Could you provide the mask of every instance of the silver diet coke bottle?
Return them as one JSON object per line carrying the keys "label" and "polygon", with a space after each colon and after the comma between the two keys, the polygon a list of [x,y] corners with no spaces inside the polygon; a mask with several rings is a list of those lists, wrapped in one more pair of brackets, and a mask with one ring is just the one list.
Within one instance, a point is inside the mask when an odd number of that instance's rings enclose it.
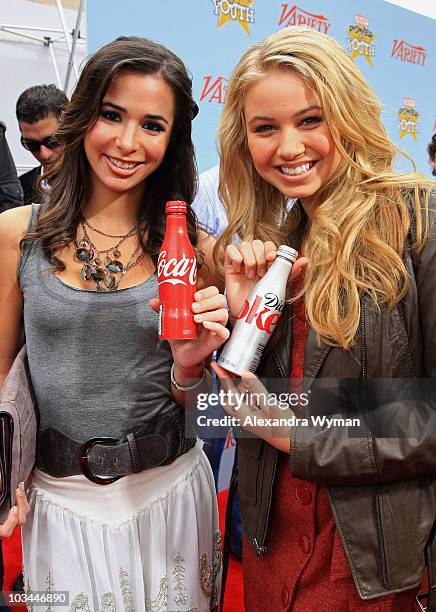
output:
{"label": "silver diet coke bottle", "polygon": [[248,296],[239,314],[231,335],[224,348],[218,360],[219,365],[229,371],[238,375],[248,371],[255,372],[259,363],[264,348],[270,338],[284,307],[287,281],[293,265],[299,254],[295,249],[281,244],[278,249],[276,259],[264,277],[260,279]]}

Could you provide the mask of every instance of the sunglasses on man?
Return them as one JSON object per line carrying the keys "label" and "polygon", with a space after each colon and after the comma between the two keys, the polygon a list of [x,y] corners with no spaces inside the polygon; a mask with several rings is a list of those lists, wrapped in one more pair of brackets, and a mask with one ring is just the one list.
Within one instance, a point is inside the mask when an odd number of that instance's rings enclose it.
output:
{"label": "sunglasses on man", "polygon": [[21,137],[21,143],[24,148],[32,152],[38,152],[43,144],[47,149],[53,150],[59,147],[60,143],[54,138],[50,135],[40,141],[36,140],[28,139]]}

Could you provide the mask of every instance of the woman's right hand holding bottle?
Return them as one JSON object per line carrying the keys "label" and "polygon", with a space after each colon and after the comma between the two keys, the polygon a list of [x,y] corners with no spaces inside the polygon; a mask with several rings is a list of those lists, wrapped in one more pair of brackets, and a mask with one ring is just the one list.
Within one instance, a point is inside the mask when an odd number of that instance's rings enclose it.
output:
{"label": "woman's right hand holding bottle", "polygon": [[[243,241],[238,245],[233,244],[226,246],[224,265],[226,296],[229,309],[230,318],[235,320],[251,290],[265,274],[276,258],[277,248],[273,242],[269,241],[254,240],[250,242]],[[300,257],[293,265],[289,281],[297,277],[307,264],[308,258]]]}

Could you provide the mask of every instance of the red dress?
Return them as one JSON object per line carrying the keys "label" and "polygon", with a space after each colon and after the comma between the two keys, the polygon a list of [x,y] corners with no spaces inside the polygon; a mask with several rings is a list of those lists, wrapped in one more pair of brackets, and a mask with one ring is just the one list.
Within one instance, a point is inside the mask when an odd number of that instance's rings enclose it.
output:
{"label": "red dress", "polygon": [[[299,612],[411,612],[416,611],[415,600],[418,589],[367,601],[363,601],[359,596],[354,583],[340,538],[337,532],[325,487],[291,477],[289,455],[280,452],[273,497],[268,535],[266,543],[267,553],[259,558],[244,537],[243,558],[245,611],[250,612],[277,612],[284,610]],[[291,385],[299,391],[303,372],[304,349],[309,329],[305,313],[303,300],[294,305],[294,316],[292,324]]]}

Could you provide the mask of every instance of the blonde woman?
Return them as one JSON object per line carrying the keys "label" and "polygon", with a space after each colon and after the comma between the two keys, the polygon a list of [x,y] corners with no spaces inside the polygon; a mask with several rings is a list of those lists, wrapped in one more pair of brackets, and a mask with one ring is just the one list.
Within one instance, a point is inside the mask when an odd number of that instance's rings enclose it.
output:
{"label": "blonde woman", "polygon": [[[220,245],[227,248],[224,265],[228,302],[234,317],[247,293],[275,256],[274,246],[283,242],[297,245],[306,269],[293,283],[290,305],[257,370],[258,377],[283,380],[284,388],[298,390],[313,391],[322,380],[329,377],[333,415],[346,378],[364,385],[366,380],[384,379],[387,387],[396,379],[428,379],[436,375],[436,245],[432,229],[436,205],[431,182],[418,173],[398,174],[393,171],[394,154],[401,153],[389,139],[380,119],[381,103],[345,50],[334,39],[314,31],[288,28],[253,46],[241,59],[230,80],[219,132],[221,156],[220,192],[229,214],[229,225],[215,249],[218,261]],[[372,401],[384,387],[379,384],[366,407],[381,429],[378,437],[367,428],[294,426],[282,437],[259,427],[256,438],[239,440],[239,491],[244,533],[245,610],[342,611],[378,611],[413,612],[428,561],[431,591],[429,609],[436,609],[435,527],[436,507],[436,435],[435,410],[428,400],[403,402],[400,397],[384,408]],[[262,387],[254,375],[246,374],[238,385],[238,390]],[[236,385],[218,365],[216,371],[229,387]],[[288,198],[298,199],[289,215],[285,214]],[[244,241],[237,247],[230,243],[236,234]]]}

